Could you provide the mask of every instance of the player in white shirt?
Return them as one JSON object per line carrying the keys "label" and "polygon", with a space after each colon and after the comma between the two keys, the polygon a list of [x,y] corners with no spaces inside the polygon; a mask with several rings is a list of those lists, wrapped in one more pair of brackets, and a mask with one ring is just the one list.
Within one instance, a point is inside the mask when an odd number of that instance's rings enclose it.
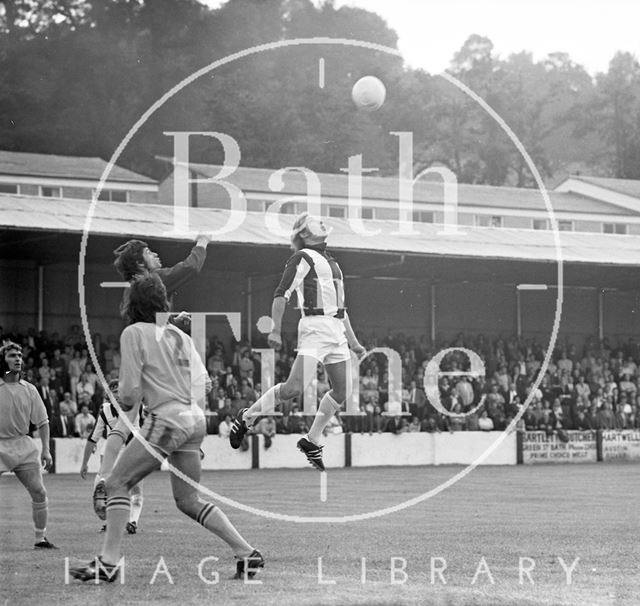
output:
{"label": "player in white shirt", "polygon": [[150,274],[132,280],[125,311],[128,324],[121,336],[121,363],[119,393],[122,410],[129,411],[136,408],[144,398],[149,413],[139,434],[124,448],[106,481],[107,503],[106,513],[107,528],[101,554],[92,563],[69,570],[71,575],[81,580],[114,581],[122,564],[121,555],[122,536],[129,516],[130,501],[128,490],[161,465],[150,449],[167,458],[170,464],[197,485],[189,484],[171,473],[171,486],[177,507],[184,513],[218,536],[230,546],[236,558],[236,578],[252,577],[264,564],[263,556],[243,538],[222,511],[214,504],[203,499],[197,487],[201,474],[200,446],[206,433],[206,424],[203,409],[206,392],[211,389],[211,381],[190,337],[171,324],[156,324],[156,316],[169,311],[166,289],[158,276]]}
{"label": "player in white shirt", "polygon": [[[103,404],[92,432],[86,442],[80,472],[81,478],[86,479],[89,458],[97,450],[106,451],[105,444],[115,440],[114,448],[116,453],[133,437],[127,428],[122,425],[119,426],[126,431],[126,435],[118,428],[119,414],[118,410],[108,399]],[[94,510],[99,519],[104,521],[106,517],[106,502],[105,479],[111,471],[117,456],[104,456],[100,451],[100,468],[94,479],[93,494]],[[131,499],[130,519],[126,526],[128,534],[136,534],[143,504],[143,483],[142,481],[131,488],[129,495]],[[109,388],[117,399],[118,381],[113,381],[109,384]],[[131,420],[134,427],[139,430],[140,415],[136,414]],[[102,531],[107,530],[104,524]]]}
{"label": "player in white shirt", "polygon": [[238,449],[245,435],[264,410],[273,410],[276,405],[301,396],[315,377],[315,373],[305,373],[309,361],[314,369],[319,361],[326,371],[332,389],[322,397],[309,432],[296,444],[314,467],[321,471],[325,471],[320,440],[325,428],[349,397],[351,388],[351,351],[361,358],[366,352],[353,331],[345,305],[343,274],[337,262],[326,250],[328,233],[322,221],[303,212],[294,223],[291,240],[294,253],[287,262],[280,284],[275,290],[271,315],[273,327],[268,339],[269,345],[276,350],[282,347],[281,327],[286,305],[295,292],[301,315],[298,328],[297,355],[287,380],[269,389],[251,406],[240,410],[232,426],[229,438],[232,447]]}
{"label": "player in white shirt", "polygon": [[[49,422],[45,406],[35,386],[21,379],[23,363],[21,346],[12,342],[8,342],[0,348],[0,476],[5,472],[13,472],[17,478],[26,488],[32,499],[32,517],[35,529],[35,549],[58,549],[45,537],[48,514],[48,499],[42,476],[42,467],[49,469],[52,464],[52,458],[49,452]],[[28,433],[30,423],[36,426],[42,443],[42,453],[38,452],[37,444]]]}

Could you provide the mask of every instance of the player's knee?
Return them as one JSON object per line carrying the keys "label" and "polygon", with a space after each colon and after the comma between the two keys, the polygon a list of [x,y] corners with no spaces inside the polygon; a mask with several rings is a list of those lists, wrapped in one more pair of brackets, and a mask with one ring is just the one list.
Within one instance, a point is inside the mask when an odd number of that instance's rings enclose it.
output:
{"label": "player's knee", "polygon": [[346,389],[332,389],[331,394],[334,401],[340,406],[344,403],[347,397],[347,393]]}
{"label": "player's knee", "polygon": [[47,498],[47,492],[43,484],[42,484],[38,486],[38,485],[30,487],[29,492],[33,502],[36,503],[40,503],[44,502]]}
{"label": "player's knee", "polygon": [[280,391],[280,398],[283,400],[289,400],[294,398],[298,398],[302,394],[303,390],[302,382],[297,379],[292,379],[281,385]]}
{"label": "player's knee", "polygon": [[175,498],[175,502],[178,509],[183,513],[190,517],[195,518],[199,510],[198,499],[196,496],[189,495],[191,496],[185,497]]}
{"label": "player's knee", "polygon": [[350,394],[345,386],[336,386],[331,389],[326,395],[332,399],[338,407],[342,406]]}
{"label": "player's knee", "polygon": [[111,496],[121,494],[128,494],[128,488],[125,482],[120,478],[111,473],[106,479],[105,484],[105,488],[107,495]]}

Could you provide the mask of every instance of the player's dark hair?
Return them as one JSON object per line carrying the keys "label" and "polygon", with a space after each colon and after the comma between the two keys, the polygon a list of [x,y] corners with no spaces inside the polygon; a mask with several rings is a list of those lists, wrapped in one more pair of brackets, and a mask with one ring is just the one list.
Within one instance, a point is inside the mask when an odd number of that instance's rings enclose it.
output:
{"label": "player's dark hair", "polygon": [[5,355],[11,351],[17,351],[22,352],[22,346],[12,341],[7,341],[0,349],[0,377],[4,376],[5,373],[9,371],[9,367],[5,360]]}
{"label": "player's dark hair", "polygon": [[169,312],[169,305],[166,288],[161,280],[156,274],[150,273],[143,274],[145,275],[135,276],[132,280],[124,310],[123,315],[126,321],[130,324],[138,322],[144,322],[155,323],[157,312]]}
{"label": "player's dark hair", "polygon": [[129,241],[114,250],[115,259],[114,264],[115,268],[124,280],[129,281],[135,276],[140,274],[140,264],[144,265],[143,250],[148,247],[146,242],[134,239]]}

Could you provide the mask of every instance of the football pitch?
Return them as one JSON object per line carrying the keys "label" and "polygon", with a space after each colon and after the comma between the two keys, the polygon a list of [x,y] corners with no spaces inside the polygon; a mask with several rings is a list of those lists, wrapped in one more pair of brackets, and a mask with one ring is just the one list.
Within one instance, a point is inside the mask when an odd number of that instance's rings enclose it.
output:
{"label": "football pitch", "polygon": [[[50,505],[49,538],[61,548],[53,552],[34,552],[29,496],[13,476],[0,477],[1,604],[105,605],[126,604],[249,604],[270,605],[525,604],[640,604],[640,468],[630,464],[586,464],[573,466],[480,467],[448,489],[422,503],[382,517],[347,523],[293,523],[262,517],[223,505],[224,511],[267,560],[254,585],[231,579],[235,564],[226,545],[175,509],[170,493],[168,473],[159,471],[145,481],[143,511],[138,535],[124,537],[125,584],[97,585],[65,579],[65,557],[73,564],[94,557],[101,543],[100,524],[90,505],[91,482],[70,475],[46,477]],[[344,516],[389,507],[428,491],[460,471],[459,467],[332,469],[328,474],[326,502],[321,502],[319,474],[313,470],[260,470],[237,472],[204,472],[202,482],[209,489],[253,507],[296,516]]]}

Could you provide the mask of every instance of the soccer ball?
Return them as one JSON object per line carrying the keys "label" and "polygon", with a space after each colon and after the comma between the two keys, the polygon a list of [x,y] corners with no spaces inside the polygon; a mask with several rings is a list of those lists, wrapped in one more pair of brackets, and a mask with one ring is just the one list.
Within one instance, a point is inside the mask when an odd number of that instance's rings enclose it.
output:
{"label": "soccer ball", "polygon": [[386,95],[386,90],[384,84],[377,77],[371,76],[364,76],[357,81],[353,87],[352,92],[352,98],[357,107],[366,111],[374,111],[380,108],[384,102]]}

